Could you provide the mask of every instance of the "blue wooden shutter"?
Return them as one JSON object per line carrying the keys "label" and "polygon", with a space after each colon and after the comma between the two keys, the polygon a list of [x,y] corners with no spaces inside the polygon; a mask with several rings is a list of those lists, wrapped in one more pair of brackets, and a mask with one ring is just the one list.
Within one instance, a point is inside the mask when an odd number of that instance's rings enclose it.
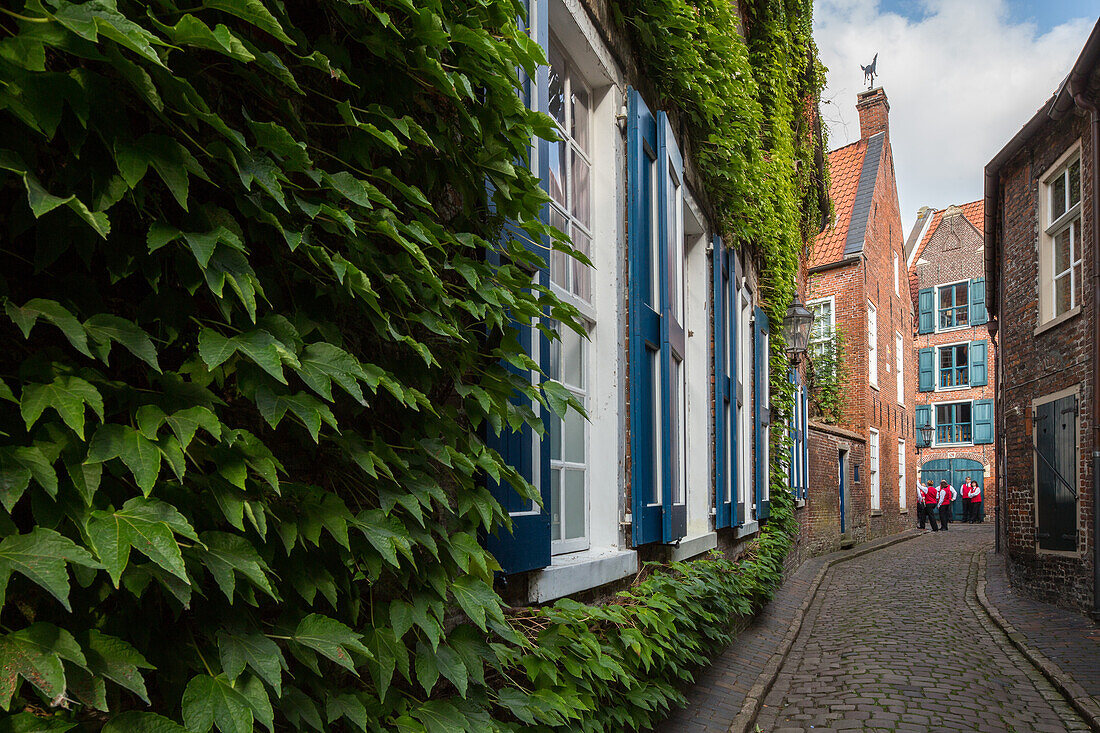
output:
{"label": "blue wooden shutter", "polygon": [[[678,364],[682,376],[685,380],[686,333],[682,320],[686,314],[686,296],[680,292],[684,307],[678,322],[672,298],[672,279],[675,275],[675,256],[683,257],[684,242],[677,236],[683,227],[672,219],[680,215],[681,209],[673,200],[672,195],[683,196],[683,161],[667,114],[662,111],[657,113],[658,153],[658,174],[659,244],[662,255],[661,279],[661,378],[663,403],[661,433],[663,448],[663,542],[675,542],[686,535],[687,480],[684,432],[686,417],[686,390],[681,391],[679,383],[674,377],[674,365]],[[686,291],[686,282],[681,282],[676,289]],[[683,485],[677,486],[682,466]],[[681,494],[676,502],[677,489]]]}
{"label": "blue wooden shutter", "polygon": [[974,401],[972,408],[973,430],[973,444],[993,444],[993,399],[983,399]]}
{"label": "blue wooden shutter", "polygon": [[792,368],[788,374],[788,382],[795,386],[793,407],[788,427],[790,439],[788,478],[788,484],[793,497],[797,498],[799,494],[799,484],[801,473],[797,464],[797,458],[801,454],[799,421],[801,412],[798,386],[799,382],[797,371]]}
{"label": "blue wooden shutter", "polygon": [[919,349],[918,369],[919,379],[919,391],[923,392],[934,391],[936,382],[935,377],[934,350],[933,346]]}
{"label": "blue wooden shutter", "polygon": [[986,340],[972,341],[969,346],[969,362],[970,385],[972,387],[988,385],[988,370],[987,366],[988,344]]}
{"label": "blue wooden shutter", "polygon": [[732,467],[727,459],[731,455],[734,442],[734,422],[727,417],[732,414],[730,369],[735,369],[735,364],[729,357],[733,345],[729,339],[729,332],[737,318],[727,310],[732,303],[730,291],[732,276],[730,269],[730,254],[725,250],[721,239],[716,236],[713,240],[712,272],[713,352],[714,378],[715,443],[714,447],[716,528],[732,527],[736,494],[729,488],[734,485]]}
{"label": "blue wooden shutter", "polygon": [[808,391],[804,386],[801,395],[802,429],[803,429],[802,444],[803,458],[801,466],[802,472],[802,480],[801,484],[802,490],[801,499],[806,500],[808,495],[809,475],[808,465],[809,463],[809,429],[808,410],[809,400]]}
{"label": "blue wooden shutter", "polygon": [[985,282],[984,277],[975,278],[970,281],[970,325],[980,325],[988,322],[988,316],[986,307],[985,288]]}
{"label": "blue wooden shutter", "polygon": [[764,490],[769,478],[765,457],[768,441],[768,430],[770,423],[770,415],[769,406],[765,404],[769,361],[767,351],[767,338],[770,331],[767,315],[761,307],[755,307],[753,325],[754,333],[754,353],[755,461],[754,499],[757,509],[757,519],[764,519],[770,515],[770,504],[764,497]]}
{"label": "blue wooden shutter", "polygon": [[[503,459],[529,481],[539,488],[543,507],[522,498],[512,485],[487,479],[487,488],[512,518],[512,532],[502,529],[484,537],[485,548],[493,554],[506,574],[521,572],[541,568],[550,564],[550,475],[548,450],[535,451],[536,433],[526,425],[517,433],[505,427],[500,436],[487,431],[486,444],[500,453]],[[516,338],[524,351],[536,360],[544,371],[548,368],[549,343],[547,338],[533,325],[513,321],[506,336]],[[541,65],[534,80],[524,78],[521,92],[527,105],[533,101],[537,111],[547,112],[548,106],[548,68]],[[548,0],[529,0],[528,5],[531,35],[545,50],[549,48]],[[539,255],[541,262],[539,270],[533,275],[533,282],[549,288],[549,274],[546,257],[547,242],[530,244],[529,249]],[[549,189],[549,173],[544,165],[538,172],[544,191]],[[548,142],[538,139],[539,161],[547,160]],[[506,364],[505,368],[524,379],[531,380],[531,373]],[[518,393],[512,398],[515,403],[531,407],[530,400]],[[512,225],[506,224],[503,236],[516,236],[517,232]],[[499,252],[491,251],[488,255],[489,261],[500,265]],[[547,219],[548,211],[544,206],[541,218]]]}
{"label": "blue wooden shutter", "polygon": [[932,288],[927,288],[919,291],[918,297],[919,326],[918,331],[922,334],[932,333],[934,330],[934,297]]}
{"label": "blue wooden shutter", "polygon": [[654,228],[656,213],[652,209],[651,187],[657,186],[657,121],[637,91],[631,88],[628,101],[628,238],[630,325],[629,329],[632,539],[635,546],[661,540],[663,535],[661,493],[662,448],[656,444],[658,409],[660,404],[661,296],[652,292],[651,282],[662,270],[663,250],[657,261],[652,261],[652,239],[660,235]]}
{"label": "blue wooden shutter", "polygon": [[741,300],[742,296],[741,285],[742,275],[741,264],[735,253],[731,251],[727,255],[727,269],[730,280],[729,286],[730,308],[728,336],[729,340],[729,362],[732,373],[729,380],[731,408],[731,417],[729,434],[731,441],[730,453],[731,457],[731,526],[738,527],[745,525],[747,515],[745,503],[742,499],[741,473],[742,469],[740,452],[742,448],[738,413],[744,408],[745,395],[744,376],[740,365],[741,349]]}
{"label": "blue wooden shutter", "polygon": [[924,441],[920,431],[920,427],[931,425],[931,405],[915,405],[915,423],[916,433],[915,437],[917,445],[923,448],[930,446]]}

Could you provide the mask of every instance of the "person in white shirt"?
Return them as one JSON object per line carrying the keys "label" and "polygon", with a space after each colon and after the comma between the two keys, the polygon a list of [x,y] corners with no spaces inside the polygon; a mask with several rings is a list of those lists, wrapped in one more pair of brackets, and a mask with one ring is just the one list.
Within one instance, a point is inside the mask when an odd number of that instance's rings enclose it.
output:
{"label": "person in white shirt", "polygon": [[969,523],[980,523],[982,495],[982,489],[972,478],[968,477],[964,483],[963,496],[966,503],[966,521]]}
{"label": "person in white shirt", "polygon": [[945,480],[941,480],[938,493],[938,500],[939,516],[942,530],[947,532],[949,523],[952,503],[957,497],[957,490]]}

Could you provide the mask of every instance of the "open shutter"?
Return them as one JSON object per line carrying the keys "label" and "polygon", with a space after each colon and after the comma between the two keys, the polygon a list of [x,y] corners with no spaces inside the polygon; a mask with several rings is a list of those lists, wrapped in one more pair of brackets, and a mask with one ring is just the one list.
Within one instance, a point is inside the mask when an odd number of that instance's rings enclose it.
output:
{"label": "open shutter", "polygon": [[809,475],[808,465],[809,463],[809,430],[808,411],[809,399],[808,390],[804,388],[801,393],[801,398],[802,428],[803,432],[802,439],[802,450],[803,454],[801,466],[802,473],[801,490],[802,488],[801,499],[806,500],[808,495]]}
{"label": "open shutter", "polygon": [[986,307],[985,288],[985,281],[983,276],[970,280],[970,325],[980,325],[988,322],[988,316]]}
{"label": "open shutter", "polygon": [[634,546],[662,540],[662,483],[663,453],[659,437],[662,408],[661,385],[661,288],[657,284],[663,271],[663,250],[654,244],[659,236],[651,191],[657,186],[657,121],[636,89],[630,89],[628,101],[628,237],[630,322],[629,337],[630,381],[632,536]]}
{"label": "open shutter", "polygon": [[[505,575],[541,568],[550,564],[550,518],[548,510],[529,500],[522,498],[512,485],[487,479],[487,488],[511,517],[512,532],[502,528],[484,537],[485,548],[496,557]],[[537,434],[526,424],[521,431],[515,432],[505,428],[499,436],[487,429],[486,444],[499,452],[504,460],[540,490],[543,507],[550,507],[550,477],[548,451],[536,449]],[[545,370],[548,366],[549,343],[546,337],[533,326],[513,322],[510,327],[523,350]],[[549,48],[548,0],[528,0],[531,37],[545,49]],[[541,66],[534,80],[524,78],[522,92],[526,103],[543,112],[548,108],[547,67]],[[528,248],[540,256],[541,265],[533,280],[543,287],[549,287],[549,274],[546,259],[547,243],[533,242]],[[505,363],[504,367],[525,380],[532,380],[532,373]],[[548,142],[539,139],[539,160],[547,160]],[[517,392],[512,401],[531,409],[530,400]],[[538,171],[543,189],[548,191],[548,171],[544,168]],[[501,264],[498,251],[490,251],[487,255],[489,261],[497,265]],[[518,236],[518,231],[506,224],[503,236]],[[549,214],[544,207],[543,220]]]}
{"label": "open shutter", "polygon": [[770,515],[770,503],[765,497],[769,476],[766,458],[768,443],[768,431],[771,419],[769,405],[765,404],[767,397],[767,382],[769,377],[767,348],[770,329],[767,315],[761,307],[755,307],[753,325],[754,333],[755,456],[754,499],[757,509],[757,519],[764,519]]}
{"label": "open shutter", "polygon": [[973,433],[973,444],[992,444],[994,435],[993,424],[993,399],[984,399],[974,401],[972,405]]}
{"label": "open shutter", "polygon": [[1046,550],[1073,551],[1077,549],[1076,525],[1077,521],[1076,500],[1077,484],[1076,395],[1069,396],[1037,406],[1034,415],[1035,460],[1036,464],[1037,519],[1036,538],[1039,547]]}
{"label": "open shutter", "polygon": [[917,405],[915,408],[915,421],[916,435],[915,437],[917,445],[923,448],[929,447],[929,444],[924,441],[920,431],[921,426],[922,427],[931,425],[931,405]]}
{"label": "open shutter", "polygon": [[922,334],[932,333],[934,330],[934,297],[932,288],[928,288],[919,290],[918,297],[918,310],[919,314],[918,325],[919,323],[918,331]]}
{"label": "open shutter", "polygon": [[686,405],[685,373],[686,333],[683,323],[686,310],[685,280],[675,281],[683,271],[684,243],[681,238],[682,228],[678,219],[683,211],[678,199],[682,196],[683,176],[683,159],[676,142],[669,118],[665,112],[657,112],[658,151],[658,172],[659,244],[663,258],[661,275],[662,305],[661,330],[661,362],[663,403],[661,431],[664,452],[663,541],[667,543],[675,542],[686,535],[686,518],[687,494],[685,425]]}
{"label": "open shutter", "polygon": [[988,348],[988,344],[986,340],[972,341],[969,346],[969,362],[970,387],[984,386],[988,384],[988,370],[987,366]]}
{"label": "open shutter", "polygon": [[918,369],[919,379],[919,391],[923,392],[934,391],[935,387],[934,350],[933,346],[919,349]]}
{"label": "open shutter", "polygon": [[712,270],[713,345],[715,434],[714,449],[716,528],[732,527],[735,501],[732,460],[735,426],[731,416],[735,414],[731,400],[731,384],[730,373],[736,363],[730,358],[733,344],[729,334],[737,318],[731,312],[732,297],[731,288],[730,253],[725,250],[721,238],[715,237],[713,241]]}
{"label": "open shutter", "polygon": [[788,484],[793,497],[797,498],[799,494],[799,485],[801,474],[798,464],[798,458],[801,453],[800,439],[801,435],[799,424],[801,413],[799,391],[798,387],[799,379],[797,371],[791,367],[788,373],[788,381],[795,386],[794,395],[794,405],[788,426],[790,441],[790,448],[788,452]]}

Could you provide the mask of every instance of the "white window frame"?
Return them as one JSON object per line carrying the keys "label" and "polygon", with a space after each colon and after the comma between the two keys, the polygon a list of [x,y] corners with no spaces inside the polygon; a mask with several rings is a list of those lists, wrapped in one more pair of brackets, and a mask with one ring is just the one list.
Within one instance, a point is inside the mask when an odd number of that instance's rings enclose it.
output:
{"label": "white window frame", "polygon": [[[1080,313],[1084,285],[1081,281],[1084,277],[1081,248],[1075,240],[1082,235],[1082,206],[1084,198],[1084,178],[1081,164],[1078,169],[1080,197],[1077,203],[1067,207],[1066,211],[1054,221],[1050,220],[1053,204],[1054,180],[1067,174],[1072,164],[1081,161],[1081,143],[1078,139],[1049,168],[1040,180],[1039,210],[1040,232],[1039,238],[1038,321],[1040,330],[1055,325]],[[1054,273],[1054,245],[1056,236],[1068,229],[1071,237],[1071,259],[1068,271]],[[1055,280],[1060,276],[1066,276],[1070,277],[1071,295],[1070,309],[1055,316],[1056,302]],[[1067,179],[1066,204],[1069,199],[1069,183]],[[1074,227],[1078,236],[1074,239]]]}
{"label": "white window frame", "polygon": [[878,350],[877,307],[868,299],[867,304],[868,342],[868,373],[870,386],[876,390],[879,388],[878,379]]}
{"label": "white window frame", "polygon": [[[930,421],[933,428],[933,440],[930,447],[947,447],[970,446],[974,445],[973,410],[973,406],[974,400],[967,400],[949,400],[931,403],[931,412]],[[963,404],[965,403],[970,404],[971,412],[971,437],[970,441],[964,442],[940,442],[938,435],[938,414],[937,410],[938,406],[957,404]]]}
{"label": "white window frame", "polygon": [[869,438],[869,468],[870,502],[872,511],[881,511],[881,495],[879,481],[880,457],[880,435],[878,430],[871,428]]}
{"label": "white window frame", "polygon": [[[933,308],[934,332],[939,333],[968,329],[972,327],[971,323],[970,302],[970,280],[966,279],[962,279],[949,283],[945,283],[935,286]],[[966,284],[967,288],[967,306],[968,312],[967,323],[965,324],[948,327],[941,327],[939,315],[940,313],[940,290],[947,288],[952,288],[960,284]],[[952,307],[959,308],[957,304]]]}
{"label": "white window frame", "polygon": [[[829,314],[828,325],[821,330],[821,338],[814,339],[812,328],[808,349],[812,357],[815,352],[815,345],[822,345],[827,344],[833,337],[835,333],[836,314],[835,311],[835,296],[830,296],[826,297],[813,299],[806,303],[806,307],[814,313],[816,306],[828,304],[828,310]],[[815,314],[815,320],[813,325],[816,326],[818,321]]]}
{"label": "white window frame", "polygon": [[898,404],[904,405],[905,401],[904,360],[904,342],[902,336],[899,332],[895,332],[896,372],[897,400]]}
{"label": "white window frame", "polygon": [[898,440],[898,454],[897,452],[899,471],[899,482],[898,486],[899,494],[899,510],[907,510],[907,493],[906,489],[907,485],[906,464],[906,441],[900,437]]}
{"label": "white window frame", "polygon": [[[552,452],[549,459],[551,474],[551,492],[554,488],[553,475],[556,470],[560,472],[558,487],[561,498],[557,504],[564,520],[564,504],[565,488],[564,477],[566,471],[583,472],[584,531],[582,536],[565,539],[555,539],[551,528],[551,554],[556,555],[587,550],[591,545],[590,512],[591,501],[590,494],[591,455],[590,444],[590,425],[588,419],[581,419],[581,428],[584,433],[582,440],[584,458],[583,462],[572,462],[554,458]],[[580,338],[581,355],[580,359],[581,385],[568,384],[563,380],[551,379],[567,388],[588,411],[591,374],[589,366],[590,343],[588,339]],[[550,420],[561,420],[561,450],[564,458],[566,438],[565,420],[551,414]],[[563,348],[560,340],[550,344],[551,354],[556,347],[559,351],[559,361],[564,375]],[[557,326],[562,331],[569,329]],[[553,519],[551,515],[551,527],[553,527]]]}
{"label": "white window frame", "polygon": [[[950,343],[940,344],[936,345],[934,349],[934,392],[948,392],[966,390],[971,389],[972,376],[970,373],[970,341],[959,341]],[[940,357],[940,353],[942,349],[959,347],[959,346],[965,346],[968,378],[967,384],[950,387],[940,387],[940,370],[941,366]]]}

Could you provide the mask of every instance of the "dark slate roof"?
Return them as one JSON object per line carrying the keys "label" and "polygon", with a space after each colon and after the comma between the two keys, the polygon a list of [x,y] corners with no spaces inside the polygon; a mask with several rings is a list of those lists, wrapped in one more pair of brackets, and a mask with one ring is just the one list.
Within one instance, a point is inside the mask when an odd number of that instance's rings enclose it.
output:
{"label": "dark slate roof", "polygon": [[875,185],[878,175],[886,133],[881,131],[868,139],[867,148],[863,161],[859,182],[851,216],[851,222],[848,228],[843,255],[847,257],[862,252],[869,216],[871,209]]}

